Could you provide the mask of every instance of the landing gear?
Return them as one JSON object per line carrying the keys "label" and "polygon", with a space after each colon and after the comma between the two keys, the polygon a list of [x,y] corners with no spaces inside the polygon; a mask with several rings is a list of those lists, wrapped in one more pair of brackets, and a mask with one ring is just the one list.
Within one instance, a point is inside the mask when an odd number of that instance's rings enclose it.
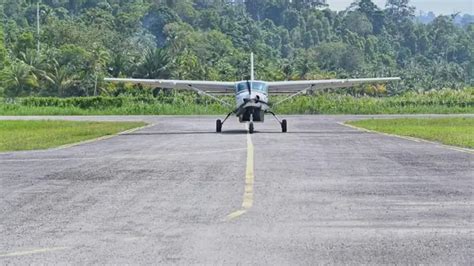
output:
{"label": "landing gear", "polygon": [[216,121],[216,131],[217,133],[221,133],[222,131],[222,127],[223,125],[232,114],[236,112],[234,111],[232,112],[230,112],[222,122],[220,119]]}
{"label": "landing gear", "polygon": [[281,128],[283,133],[287,133],[287,120],[283,119],[285,120],[282,120],[281,124]]}
{"label": "landing gear", "polygon": [[216,121],[216,131],[217,133],[221,133],[222,131],[222,126],[223,124],[221,120],[220,119]]}
{"label": "landing gear", "polygon": [[249,124],[249,133],[252,134],[254,133],[254,124],[255,123],[251,122]]}
{"label": "landing gear", "polygon": [[274,112],[268,111],[265,112],[272,114],[276,120],[280,123],[282,132],[285,133],[287,133],[287,120],[283,119],[284,120],[280,120],[277,115]]}

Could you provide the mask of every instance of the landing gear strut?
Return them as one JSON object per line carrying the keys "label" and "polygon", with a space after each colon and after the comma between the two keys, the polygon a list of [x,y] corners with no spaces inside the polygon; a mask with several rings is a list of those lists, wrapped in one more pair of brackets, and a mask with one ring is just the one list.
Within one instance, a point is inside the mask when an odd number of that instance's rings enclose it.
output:
{"label": "landing gear strut", "polygon": [[275,119],[280,123],[282,132],[285,133],[287,133],[287,120],[283,119],[284,120],[280,120],[277,115],[273,112],[269,111],[266,112],[272,114]]}
{"label": "landing gear strut", "polygon": [[[265,112],[273,115],[275,119],[279,122],[281,126],[281,130],[283,133],[287,133],[287,129],[288,125],[287,124],[287,120],[283,119],[284,120],[280,120],[277,115],[274,112],[268,111]],[[222,128],[224,124],[230,116],[234,113],[236,113],[236,111],[233,111],[229,113],[223,121],[219,119],[216,122],[216,131],[217,133],[221,133],[222,132]],[[253,119],[253,115],[251,115],[249,124],[248,125],[248,130],[250,134],[252,134],[256,131],[255,130]]]}
{"label": "landing gear strut", "polygon": [[221,133],[222,131],[222,127],[223,125],[226,121],[235,111],[233,111],[229,113],[223,121],[220,120],[220,119],[216,121],[216,131],[217,133]]}

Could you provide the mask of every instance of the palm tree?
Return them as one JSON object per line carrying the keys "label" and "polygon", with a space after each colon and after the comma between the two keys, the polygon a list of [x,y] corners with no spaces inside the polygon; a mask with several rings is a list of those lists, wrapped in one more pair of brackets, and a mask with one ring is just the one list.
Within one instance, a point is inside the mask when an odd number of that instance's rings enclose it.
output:
{"label": "palm tree", "polygon": [[291,80],[293,76],[293,68],[291,64],[285,61],[282,67],[282,73],[284,74],[285,80]]}
{"label": "palm tree", "polygon": [[58,96],[62,97],[66,96],[65,92],[74,85],[78,82],[78,76],[74,73],[66,66],[60,65],[54,59],[52,70],[47,76],[47,80],[50,84],[52,89],[56,92]]}
{"label": "palm tree", "polygon": [[99,48],[101,47],[96,47],[93,52],[92,55],[91,66],[93,71],[94,77],[94,96],[97,96],[98,92],[97,88],[98,86],[99,73],[102,68],[106,65],[108,60],[109,60],[109,53],[106,51]]}
{"label": "palm tree", "polygon": [[47,75],[45,69],[49,68],[48,67],[48,63],[46,61],[45,57],[41,56],[38,56],[37,51],[32,49],[27,49],[26,52],[20,52],[19,57],[20,60],[24,63],[29,66],[32,73],[36,75],[39,79],[46,78]]}
{"label": "palm tree", "polygon": [[134,75],[135,77],[140,78],[155,79],[162,78],[169,78],[171,73],[170,68],[171,64],[171,60],[167,53],[164,49],[151,49],[147,51],[145,57],[144,61],[137,69]]}
{"label": "palm tree", "polygon": [[16,61],[18,62],[13,62],[10,66],[6,67],[0,74],[0,78],[2,85],[5,89],[5,94],[10,97],[16,97],[26,95],[30,95],[33,88],[38,87],[38,80],[36,75],[32,71],[31,67],[20,61]]}
{"label": "palm tree", "polygon": [[128,66],[134,63],[131,61],[129,55],[119,52],[117,52],[112,54],[111,59],[108,66],[109,73],[114,77],[119,77],[122,75],[127,73]]}

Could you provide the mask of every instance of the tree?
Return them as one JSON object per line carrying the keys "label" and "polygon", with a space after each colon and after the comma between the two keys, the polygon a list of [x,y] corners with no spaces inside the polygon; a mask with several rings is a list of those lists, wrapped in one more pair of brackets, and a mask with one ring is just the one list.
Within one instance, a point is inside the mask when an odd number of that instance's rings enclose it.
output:
{"label": "tree", "polygon": [[337,70],[341,68],[342,57],[346,54],[347,49],[347,45],[341,42],[334,42],[330,43],[324,43],[316,48],[317,61],[320,68],[329,71],[333,71]]}
{"label": "tree", "polygon": [[69,10],[74,13],[78,13],[82,7],[87,1],[88,0],[69,0],[68,2],[68,6]]}
{"label": "tree", "polygon": [[46,71],[49,67],[45,57],[41,55],[38,55],[37,51],[32,49],[29,49],[25,52],[21,52],[18,56],[20,61],[28,66],[32,74],[37,78],[38,82],[47,78],[47,73]]}
{"label": "tree", "polygon": [[409,0],[387,0],[386,7],[386,11],[388,15],[394,22],[398,22],[398,23],[406,19],[410,19],[410,18],[414,17],[415,8],[414,7],[409,5]]}
{"label": "tree", "polygon": [[361,0],[357,2],[356,2],[358,6],[356,10],[361,13],[365,14],[372,24],[373,30],[374,33],[377,34],[381,33],[381,32],[384,27],[385,21],[384,22],[385,18],[384,12],[379,9],[372,1],[373,0]]}
{"label": "tree", "polygon": [[98,96],[98,87],[99,77],[103,68],[107,63],[109,58],[109,54],[105,49],[104,51],[101,47],[97,46],[93,51],[91,55],[92,56],[90,62],[90,67],[92,70],[94,78],[94,96]]}
{"label": "tree", "polygon": [[151,32],[155,36],[157,45],[161,47],[165,46],[166,36],[163,30],[165,26],[170,23],[180,21],[180,19],[176,13],[171,9],[166,7],[160,6],[156,6],[149,11],[145,16],[142,21],[145,28]]}
{"label": "tree", "polygon": [[296,10],[292,9],[288,9],[290,10],[286,10],[283,15],[283,24],[287,29],[291,31],[293,29],[299,26],[301,18],[299,14]]}
{"label": "tree", "polygon": [[33,34],[30,32],[24,32],[19,36],[14,48],[14,53],[17,55],[21,53],[22,52],[26,52],[26,50],[31,49],[35,49],[35,42]]}
{"label": "tree", "polygon": [[164,49],[157,48],[157,49],[150,50],[146,51],[145,57],[143,63],[140,64],[134,74],[134,76],[138,78],[159,79],[165,79],[170,77],[171,71],[171,60],[167,53]]}
{"label": "tree", "polygon": [[373,29],[372,24],[364,13],[359,12],[355,11],[356,12],[349,12],[349,13],[344,19],[344,27],[352,32],[365,36],[372,33]]}
{"label": "tree", "polygon": [[5,42],[4,37],[3,28],[0,24],[0,71],[9,64],[8,56],[8,52],[5,46]]}
{"label": "tree", "polygon": [[52,70],[47,76],[47,80],[50,85],[50,87],[55,94],[60,97],[64,97],[67,96],[67,91],[78,82],[78,75],[71,71],[67,66],[63,65],[59,65],[59,62],[54,62],[53,65]]}
{"label": "tree", "polygon": [[[296,53],[296,55],[294,61],[294,70],[296,73],[299,79],[307,79],[309,75],[312,72],[318,70],[317,64],[315,58],[316,57],[312,54],[307,53],[305,50],[299,49]],[[285,70],[289,72],[289,69]],[[286,76],[289,73],[285,73]]]}
{"label": "tree", "polygon": [[264,19],[265,10],[267,5],[268,0],[253,0],[251,1],[245,1],[245,5],[247,10],[253,18],[257,20],[261,20]]}
{"label": "tree", "polygon": [[[246,1],[208,0],[112,0],[104,1],[82,0],[41,0],[41,56],[36,53],[36,0],[3,0],[0,6],[1,25],[0,30],[0,72],[21,78],[21,86],[12,86],[13,82],[3,82],[3,86],[8,86],[9,95],[46,95],[50,96],[97,95],[104,93],[102,81],[104,76],[158,78],[181,78],[227,80],[240,80],[249,73],[248,57],[251,51],[257,55],[258,78],[271,80],[303,78],[374,76],[401,75],[404,80],[403,87],[408,89],[435,88],[442,86],[460,87],[472,84],[474,53],[474,26],[469,24],[470,16],[432,16],[423,24],[413,19],[414,9],[408,0],[388,0],[385,10],[378,8],[372,0],[357,0],[346,10],[342,12],[319,8],[324,1],[314,0],[258,0]],[[389,87],[389,94],[400,92]]]}
{"label": "tree", "polygon": [[33,89],[38,87],[38,80],[36,76],[32,72],[30,67],[21,61],[17,61],[2,70],[0,74],[0,78],[2,85],[5,89],[5,95],[9,97],[27,96],[31,95]]}
{"label": "tree", "polygon": [[340,63],[341,67],[347,71],[348,72],[355,72],[359,71],[364,68],[364,59],[363,55],[361,51],[352,47],[351,47],[345,51],[341,58],[341,62]]}
{"label": "tree", "polygon": [[293,7],[298,10],[303,10],[318,7],[327,6],[325,3],[325,1],[317,0],[292,0],[291,2]]}
{"label": "tree", "polygon": [[201,63],[199,62],[199,58],[189,50],[186,50],[177,58],[174,70],[174,76],[179,79],[189,80],[193,80],[200,79],[204,76],[204,70]]}

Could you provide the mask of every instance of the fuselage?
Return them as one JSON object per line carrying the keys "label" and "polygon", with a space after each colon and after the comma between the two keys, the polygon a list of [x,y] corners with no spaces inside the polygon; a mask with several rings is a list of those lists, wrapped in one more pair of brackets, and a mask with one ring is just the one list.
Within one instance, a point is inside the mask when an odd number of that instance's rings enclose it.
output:
{"label": "fuselage", "polygon": [[265,111],[269,109],[268,102],[268,86],[266,82],[260,81],[242,81],[236,83],[235,87],[236,103],[236,114],[239,118],[240,122],[264,122],[264,117]]}

